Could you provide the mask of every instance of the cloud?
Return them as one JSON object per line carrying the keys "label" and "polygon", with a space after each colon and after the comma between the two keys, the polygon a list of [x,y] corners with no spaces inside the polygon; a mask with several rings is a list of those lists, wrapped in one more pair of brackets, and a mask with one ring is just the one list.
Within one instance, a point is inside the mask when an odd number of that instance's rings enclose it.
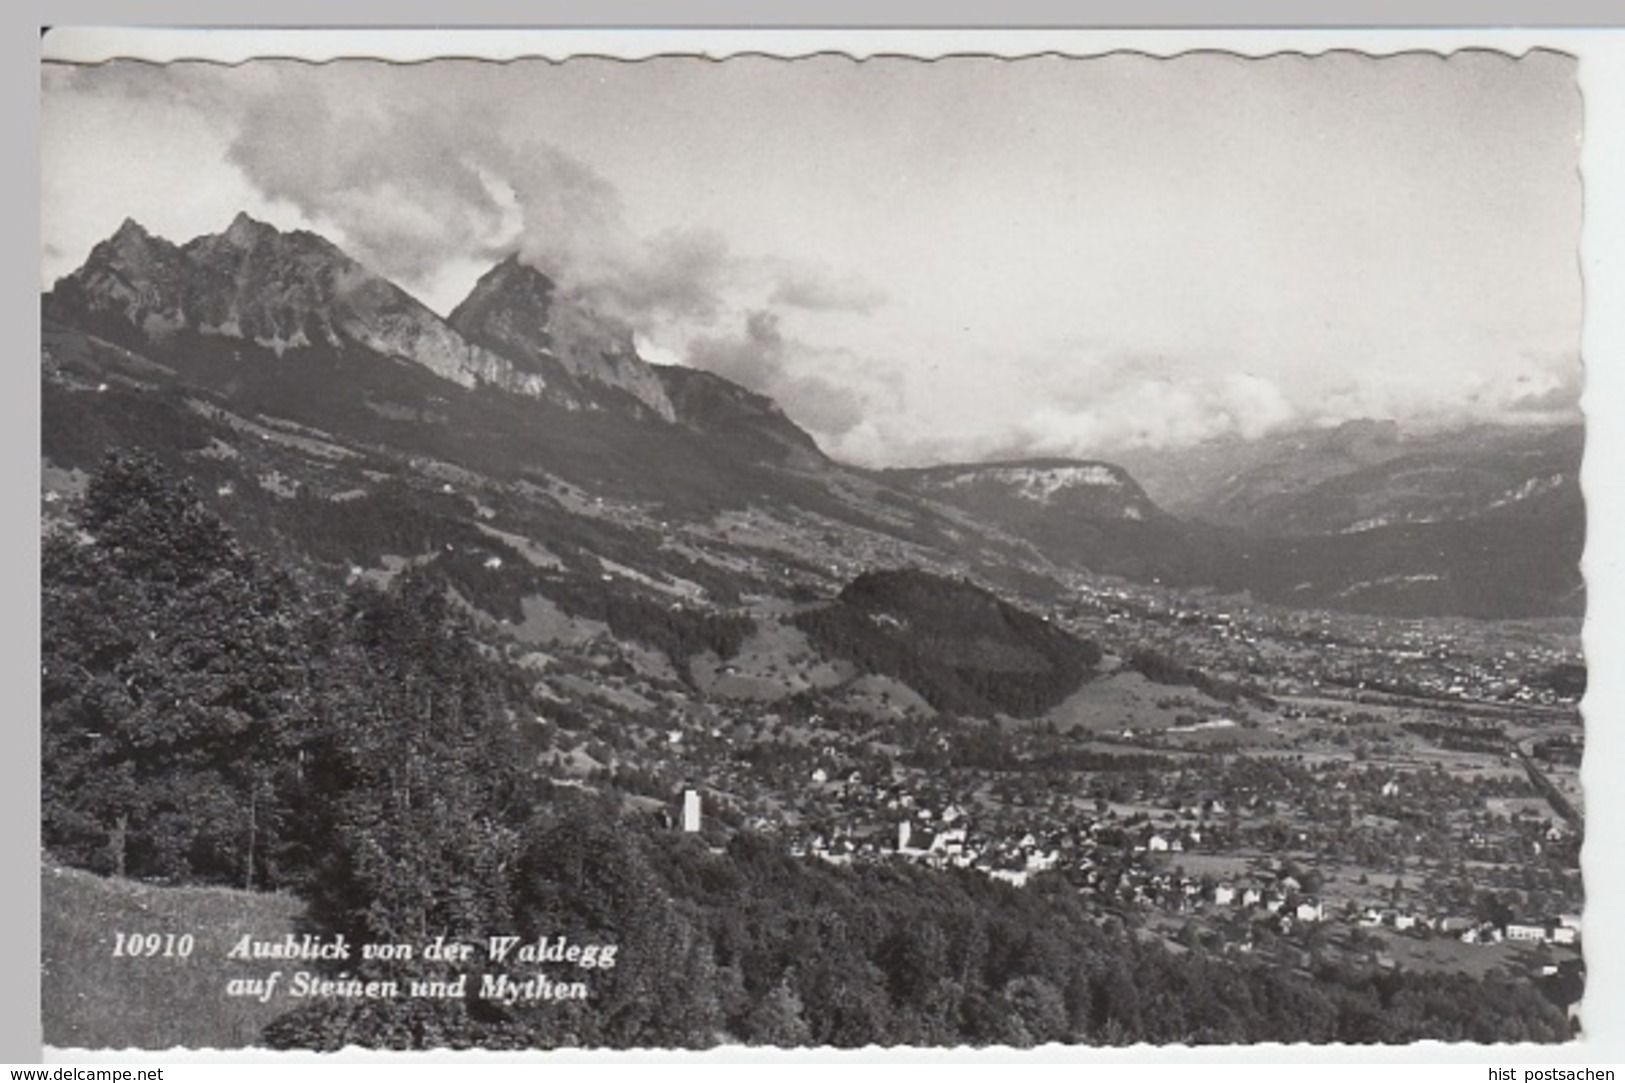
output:
{"label": "cloud", "polygon": [[[238,208],[318,231],[445,312],[489,263],[516,250],[590,305],[633,326],[654,357],[707,367],[774,396],[834,452],[878,464],[1020,453],[1098,455],[1368,417],[1419,425],[1574,417],[1579,291],[1573,251],[1579,191],[1573,156],[1578,121],[1572,62],[1462,60],[1405,75],[1418,61],[1256,63],[1245,73],[1207,58],[1145,66],[1144,61],[922,69],[885,65],[848,84],[835,60],[816,82],[857,96],[783,92],[789,72],[730,70],[752,94],[687,65],[303,64],[262,60],[239,66],[120,64],[44,71],[48,217],[57,231],[44,255],[53,268],[84,251],[127,213],[216,229]],[[899,143],[847,104],[891,85],[885,128],[923,135]],[[1213,80],[1248,89],[1239,108],[1204,114]],[[942,88],[983,86],[1011,92],[967,94],[945,115]],[[792,140],[783,134],[787,107],[801,119]]]}
{"label": "cloud", "polygon": [[1577,359],[1568,358],[1563,361],[1554,362],[1519,373],[1512,381],[1503,410],[1509,419],[1538,422],[1553,421],[1573,421],[1579,417],[1581,397],[1584,390],[1584,371]]}
{"label": "cloud", "polygon": [[499,190],[491,183],[491,166],[504,152],[470,106],[451,102],[434,109],[377,95],[344,94],[342,85],[288,77],[268,80],[237,98],[236,128],[227,157],[264,196],[290,204],[310,219],[338,229],[348,250],[380,272],[411,285],[422,283],[450,258],[466,254],[471,246],[499,243],[509,218]]}
{"label": "cloud", "polygon": [[642,327],[664,317],[708,323],[717,316],[729,285],[735,280],[737,263],[723,237],[714,231],[696,228],[667,230],[646,241],[636,240],[617,223],[601,232],[537,218],[526,205],[525,232],[519,245],[522,258],[595,305]]}
{"label": "cloud", "polygon": [[239,101],[229,159],[259,191],[340,232],[345,246],[370,266],[410,287],[425,287],[449,263],[476,253],[493,259],[512,251],[592,306],[644,329],[668,320],[708,325],[724,311],[730,293],[770,288],[753,280],[771,272],[783,304],[813,308],[866,309],[879,301],[874,291],[775,259],[769,269],[738,257],[720,232],[702,227],[672,228],[644,238],[632,231],[617,187],[584,161],[545,140],[504,133],[479,95],[435,97],[344,92],[344,79],[314,80],[305,72],[262,81]]}
{"label": "cloud", "polygon": [[783,335],[779,317],[767,309],[748,312],[741,334],[730,336],[701,336],[689,345],[687,360],[690,365],[710,371],[774,399],[786,413],[823,442],[841,437],[859,425],[870,411],[871,401],[880,385],[827,378],[816,371],[830,363],[854,360],[837,352],[820,351]]}
{"label": "cloud", "polygon": [[729,259],[722,237],[699,230],[674,231],[645,242],[631,234],[616,186],[578,158],[544,140],[508,135],[493,118],[490,98],[449,81],[444,94],[382,93],[379,73],[362,64],[311,71],[272,64],[219,74],[176,70],[168,94],[184,96],[225,77],[234,80],[212,111],[232,128],[226,158],[263,197],[289,205],[326,230],[364,263],[411,288],[422,288],[452,262],[475,256],[495,259],[514,250],[560,283],[622,316],[637,310],[692,315],[714,311],[719,270]]}
{"label": "cloud", "polygon": [[815,311],[870,313],[886,302],[886,295],[876,287],[857,278],[837,279],[821,269],[784,262],[769,300],[772,304]]}
{"label": "cloud", "polygon": [[818,311],[869,312],[884,300],[873,286],[783,257],[742,257],[719,230],[692,224],[641,236],[630,225],[621,193],[609,179],[575,154],[491,113],[501,102],[477,82],[449,78],[439,93],[388,93],[388,73],[367,65],[337,66],[316,71],[272,63],[231,71],[124,72],[117,92],[213,105],[211,116],[230,128],[227,159],[263,197],[289,205],[374,269],[414,290],[428,288],[447,265],[475,256],[495,260],[513,251],[591,305],[645,330],[671,320],[705,327],[745,303]]}
{"label": "cloud", "polygon": [[52,94],[80,94],[118,101],[138,108],[155,103],[207,111],[221,107],[221,70],[210,66],[174,65],[131,60],[115,60],[106,63],[80,66],[66,65],[46,65],[41,72],[42,86]]}
{"label": "cloud", "polygon": [[[1252,439],[1296,422],[1302,407],[1283,384],[1260,372],[1212,366],[1195,356],[1112,349],[1097,341],[1079,340],[1060,344],[1053,352],[1021,356],[1002,368],[1002,422],[992,424],[988,439],[1001,457],[1056,455],[1090,457],[1121,449],[1179,447],[1230,434]],[[991,389],[982,399],[995,401]]]}

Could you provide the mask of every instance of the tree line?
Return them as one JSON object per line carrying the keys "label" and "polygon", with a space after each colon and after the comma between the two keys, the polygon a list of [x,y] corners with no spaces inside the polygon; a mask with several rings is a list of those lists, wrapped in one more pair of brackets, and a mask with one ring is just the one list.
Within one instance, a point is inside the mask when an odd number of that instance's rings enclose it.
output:
{"label": "tree line", "polygon": [[[700,1047],[729,1042],[805,1045],[1297,1041],[1564,1040],[1567,1021],[1526,982],[1329,968],[1315,974],[1193,950],[1179,954],[1100,913],[1057,877],[1018,891],[975,874],[886,865],[839,868],[790,857],[771,839],[740,829],[721,852],[628,814],[611,777],[594,792],[550,785],[518,740],[524,692],[477,643],[474,626],[430,574],[405,572],[384,589],[361,585],[334,592],[295,578],[246,550],[185,485],[142,456],[116,455],[92,479],[76,524],[43,542],[42,836],[54,858],[105,873],[151,880],[295,891],[306,901],[309,929],[362,942],[480,941],[497,933],[617,944],[619,965],[595,975],[591,1001],[508,1005],[486,999],[315,1001],[272,1022],[262,1040],[277,1047]],[[352,965],[356,978],[435,978],[432,967],[371,960]]]}

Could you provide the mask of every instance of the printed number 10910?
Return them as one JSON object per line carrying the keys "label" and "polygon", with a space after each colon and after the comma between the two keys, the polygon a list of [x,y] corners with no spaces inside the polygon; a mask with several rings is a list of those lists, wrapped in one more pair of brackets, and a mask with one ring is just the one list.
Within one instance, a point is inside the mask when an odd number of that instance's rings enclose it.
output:
{"label": "printed number 10910", "polygon": [[117,932],[113,954],[114,957],[154,957],[187,958],[193,952],[194,942],[193,934],[161,934],[157,933],[129,934]]}

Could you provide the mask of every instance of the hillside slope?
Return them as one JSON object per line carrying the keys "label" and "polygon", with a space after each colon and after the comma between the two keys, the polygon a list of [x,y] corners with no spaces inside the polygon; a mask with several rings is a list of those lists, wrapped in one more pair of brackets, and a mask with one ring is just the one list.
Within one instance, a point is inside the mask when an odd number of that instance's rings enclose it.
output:
{"label": "hillside slope", "polygon": [[861,671],[892,677],[910,686],[937,710],[984,716],[997,711],[1021,717],[1041,713],[1075,691],[1101,659],[1099,648],[968,583],[952,581],[913,570],[867,572],[851,582],[833,604],[801,614],[796,622],[814,644],[833,656],[855,663]]}
{"label": "hillside slope", "polygon": [[[227,952],[242,935],[273,941],[298,929],[305,904],[289,896],[217,888],[158,887],[47,864],[41,870],[41,1015],[44,1043],[55,1048],[234,1049],[259,1044],[262,1028],[289,1009],[286,996],[263,1002],[255,997],[225,997],[226,982],[239,977],[261,978],[275,966],[228,961]],[[189,957],[115,957],[116,933],[193,937]]]}

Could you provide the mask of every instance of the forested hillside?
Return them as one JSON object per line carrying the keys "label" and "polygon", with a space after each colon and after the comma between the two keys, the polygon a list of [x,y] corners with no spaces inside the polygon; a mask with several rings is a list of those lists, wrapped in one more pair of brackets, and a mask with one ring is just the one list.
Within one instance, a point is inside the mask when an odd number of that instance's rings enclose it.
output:
{"label": "forested hillside", "polygon": [[[1065,880],[1039,878],[1021,891],[971,872],[888,865],[840,867],[789,855],[774,840],[745,828],[710,836],[677,835],[637,811],[611,777],[585,789],[544,779],[525,739],[540,705],[532,685],[483,646],[468,613],[429,570],[404,572],[383,589],[362,582],[336,592],[282,570],[240,543],[186,486],[143,455],[109,457],[91,480],[76,522],[48,534],[43,551],[43,833],[48,854],[66,864],[150,882],[285,889],[303,898],[311,932],[379,943],[560,935],[617,946],[585,1003],[506,1003],[493,999],[314,1001],[272,1022],[259,1040],[278,1047],[698,1047],[730,1042],[806,1045],[1296,1041],[1561,1040],[1569,1034],[1562,1012],[1522,981],[1352,968],[1309,957],[1297,968],[1210,955],[1197,942],[1178,951],[1084,901]],[[912,620],[944,649],[949,672],[990,675],[965,693],[1004,698],[1022,680],[1045,699],[1083,678],[1098,656],[1088,646],[967,587],[944,596],[907,576],[858,582],[840,604],[850,613]],[[355,979],[435,978],[433,964],[364,961],[346,970]]]}
{"label": "forested hillside", "polygon": [[1077,689],[1101,658],[1099,646],[1079,639],[973,585],[909,569],[866,573],[847,586],[834,604],[800,614],[796,623],[829,654],[852,661],[863,672],[888,675],[914,687],[935,709],[971,715],[1000,711],[1017,716],[1031,716],[1051,707]]}

